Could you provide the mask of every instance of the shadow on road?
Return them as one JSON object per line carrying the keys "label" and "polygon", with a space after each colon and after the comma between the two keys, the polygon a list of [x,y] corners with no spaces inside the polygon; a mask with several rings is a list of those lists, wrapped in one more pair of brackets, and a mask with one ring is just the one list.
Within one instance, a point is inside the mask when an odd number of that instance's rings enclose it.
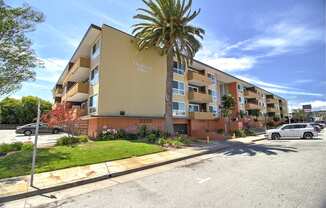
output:
{"label": "shadow on road", "polygon": [[251,144],[247,144],[239,142],[234,142],[230,147],[225,149],[220,152],[227,156],[246,154],[249,156],[254,156],[258,153],[263,153],[267,155],[277,155],[279,151],[280,152],[288,153],[293,152],[297,152],[296,148],[292,147],[285,147],[281,145],[271,145]]}

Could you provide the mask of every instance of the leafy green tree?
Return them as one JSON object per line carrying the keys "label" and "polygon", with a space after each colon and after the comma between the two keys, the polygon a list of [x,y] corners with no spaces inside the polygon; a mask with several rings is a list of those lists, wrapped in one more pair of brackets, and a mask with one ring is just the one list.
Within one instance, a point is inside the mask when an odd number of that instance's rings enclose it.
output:
{"label": "leafy green tree", "polygon": [[165,131],[174,136],[172,110],[172,92],[173,70],[172,72],[174,58],[176,58],[178,62],[187,65],[191,64],[196,53],[202,45],[198,39],[199,38],[203,39],[204,29],[191,25],[190,22],[196,18],[201,11],[191,11],[192,1],[190,0],[153,0],[143,0],[147,7],[146,9],[142,8],[138,9],[140,13],[133,17],[141,22],[137,24],[133,25],[134,30],[133,31],[137,40],[137,45],[140,51],[141,50],[158,47],[162,56],[166,56],[167,60],[166,94],[165,99]]}
{"label": "leafy green tree", "polygon": [[22,97],[22,99],[6,98],[1,101],[0,102],[0,123],[7,124],[24,124],[28,123],[35,122],[37,114],[37,110],[38,100],[40,99],[41,107],[41,113],[45,113],[51,110],[52,106],[52,105],[49,101],[43,100],[37,97],[30,96]]}
{"label": "leafy green tree", "polygon": [[0,0],[0,96],[8,94],[20,88],[21,86],[21,82],[33,79],[35,78],[35,73],[32,69],[41,63],[38,59],[33,49],[31,48],[32,44],[30,40],[26,35],[26,33],[33,31],[36,24],[42,22],[44,18],[43,14],[34,10],[26,4],[21,7],[14,8],[6,5],[4,1]]}
{"label": "leafy green tree", "polygon": [[[221,113],[224,119],[225,136],[226,135],[229,133],[230,125],[230,117],[235,107],[236,103],[235,99],[232,97],[233,96],[229,94],[227,95],[222,96],[221,103]],[[229,125],[229,129],[228,127]]]}
{"label": "leafy green tree", "polygon": [[305,115],[306,117],[304,110],[302,109],[293,109],[292,114],[292,118],[298,121],[302,121],[302,123],[305,119]]}
{"label": "leafy green tree", "polygon": [[0,123],[5,124],[19,124],[21,123],[22,113],[22,105],[20,100],[12,98],[4,98],[0,103]]}

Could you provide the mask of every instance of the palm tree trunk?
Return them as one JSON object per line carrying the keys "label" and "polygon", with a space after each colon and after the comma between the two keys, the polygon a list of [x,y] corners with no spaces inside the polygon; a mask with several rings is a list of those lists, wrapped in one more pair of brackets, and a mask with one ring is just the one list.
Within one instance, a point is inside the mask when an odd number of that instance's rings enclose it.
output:
{"label": "palm tree trunk", "polygon": [[227,121],[226,117],[224,117],[224,136],[227,136],[228,134]]}
{"label": "palm tree trunk", "polygon": [[167,53],[167,70],[166,87],[165,106],[165,131],[172,136],[176,135],[175,134],[173,124],[172,104],[172,89],[173,73],[173,69],[172,71],[173,65],[173,52],[171,51]]}

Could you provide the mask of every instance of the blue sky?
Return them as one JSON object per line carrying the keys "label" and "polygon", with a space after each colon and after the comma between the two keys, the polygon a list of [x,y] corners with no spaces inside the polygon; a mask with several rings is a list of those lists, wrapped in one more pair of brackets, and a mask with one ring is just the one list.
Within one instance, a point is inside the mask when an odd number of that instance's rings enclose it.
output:
{"label": "blue sky", "polygon": [[[326,54],[325,50],[326,40],[325,0],[275,0],[271,1],[251,0],[194,0],[192,8],[201,8],[201,13],[194,23],[205,29],[206,33],[201,51],[197,54],[196,58],[222,70],[246,80],[288,99],[290,108],[295,108],[306,103],[311,103],[315,109],[326,109]],[[132,17],[136,12],[136,8],[143,7],[141,0],[118,1],[114,0],[63,0],[30,0],[26,1],[16,0],[6,1],[13,6],[21,5],[25,2],[46,14],[46,21],[38,26],[36,31],[29,34],[34,44],[34,48],[37,54],[45,63],[45,68],[37,70],[37,80],[25,83],[22,89],[11,95],[11,97],[20,97],[26,95],[36,95],[52,101],[51,89],[70,58],[86,30],[91,23],[100,25],[104,23],[130,33],[130,28],[134,21]]]}

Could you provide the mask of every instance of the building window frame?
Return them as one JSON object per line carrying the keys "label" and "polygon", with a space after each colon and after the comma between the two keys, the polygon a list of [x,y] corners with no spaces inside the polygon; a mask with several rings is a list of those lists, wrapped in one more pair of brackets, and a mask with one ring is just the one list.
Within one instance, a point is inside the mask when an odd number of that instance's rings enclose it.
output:
{"label": "building window frame", "polygon": [[92,45],[91,50],[91,58],[93,59],[97,57],[100,53],[100,40],[98,40]]}
{"label": "building window frame", "polygon": [[98,84],[99,78],[99,71],[98,66],[95,66],[90,72],[90,76],[89,80],[91,81],[89,81],[91,86],[93,86],[97,84]]}
{"label": "building window frame", "polygon": [[200,110],[200,105],[198,104],[189,103],[188,107],[188,111],[191,112],[199,112]]}
{"label": "building window frame", "polygon": [[178,101],[174,101],[172,104],[172,108],[173,116],[182,117],[184,117],[186,114],[185,103],[183,102]]}
{"label": "building window frame", "polygon": [[185,94],[185,83],[182,81],[177,80],[173,80],[173,83],[178,83],[177,84],[177,88],[175,88],[174,84],[172,84],[172,87],[173,95],[179,95],[184,96]]}
{"label": "building window frame", "polygon": [[93,114],[97,112],[98,102],[98,94],[95,94],[89,97],[89,103],[88,107],[89,106],[88,110],[90,114]]}
{"label": "building window frame", "polygon": [[184,75],[185,73],[185,65],[177,62],[175,60],[173,63],[173,72],[178,74],[180,75]]}

